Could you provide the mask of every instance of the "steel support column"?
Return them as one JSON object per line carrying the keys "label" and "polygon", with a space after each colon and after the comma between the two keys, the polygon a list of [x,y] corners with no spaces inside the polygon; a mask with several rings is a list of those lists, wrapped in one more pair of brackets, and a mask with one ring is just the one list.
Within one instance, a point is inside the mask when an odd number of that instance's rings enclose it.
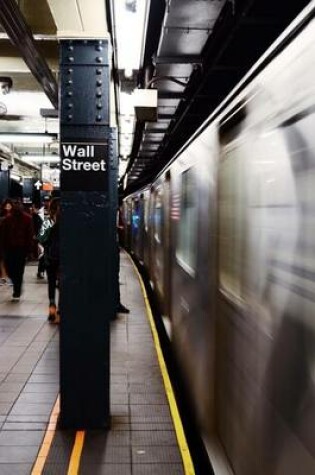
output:
{"label": "steel support column", "polygon": [[117,250],[115,220],[117,205],[117,156],[116,131],[109,128],[109,56],[107,40],[62,40],[60,69],[61,79],[60,129],[61,133],[61,190],[62,206],[61,229],[61,324],[60,331],[61,409],[60,423],[63,428],[83,429],[108,428],[110,423],[109,410],[109,323],[115,312],[115,281],[117,273],[114,256]]}

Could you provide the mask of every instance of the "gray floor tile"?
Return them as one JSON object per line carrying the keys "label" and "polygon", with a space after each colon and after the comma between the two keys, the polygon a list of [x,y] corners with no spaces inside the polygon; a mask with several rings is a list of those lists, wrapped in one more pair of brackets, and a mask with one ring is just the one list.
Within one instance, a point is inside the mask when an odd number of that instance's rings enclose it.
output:
{"label": "gray floor tile", "polygon": [[100,465],[92,464],[81,464],[79,474],[82,475],[132,475],[131,466],[128,464],[99,464]]}
{"label": "gray floor tile", "polygon": [[177,441],[176,436],[174,431],[162,430],[164,431],[131,431],[131,442],[132,446],[160,446],[165,445],[170,446],[172,445],[177,446]]}
{"label": "gray floor tile", "polygon": [[13,404],[13,402],[3,402],[1,403],[0,404],[0,415],[7,415],[10,410]]}
{"label": "gray floor tile", "polygon": [[59,388],[59,384],[57,383],[27,383],[23,391],[25,392],[36,393],[54,393],[58,392]]}
{"label": "gray floor tile", "polygon": [[132,460],[134,464],[145,463],[158,463],[156,464],[165,463],[181,463],[181,457],[177,446],[146,446],[141,448],[139,447],[132,447]]}
{"label": "gray floor tile", "polygon": [[22,432],[18,430],[13,431],[3,430],[0,433],[0,446],[29,446],[40,445],[42,441],[44,435],[44,431],[26,430]]}
{"label": "gray floor tile", "polygon": [[119,447],[108,445],[101,450],[95,451],[93,449],[89,451],[84,451],[82,457],[82,464],[97,464],[95,463],[104,464],[126,464],[131,462],[131,456],[129,447]]}
{"label": "gray floor tile", "polygon": [[183,475],[185,473],[181,464],[133,464],[133,470],[132,474],[135,475]]}
{"label": "gray floor tile", "polygon": [[6,463],[0,463],[0,474],[3,475],[27,475],[31,474],[32,464],[28,464],[20,463],[21,464],[15,463],[4,464]]}
{"label": "gray floor tile", "polygon": [[33,463],[37,454],[38,450],[38,446],[0,446],[0,464],[13,463],[13,464],[18,463]]}
{"label": "gray floor tile", "polygon": [[[42,473],[42,475],[67,475],[68,471],[68,463],[60,464],[62,463],[46,463]],[[93,473],[89,474],[92,475],[92,474]]]}
{"label": "gray floor tile", "polygon": [[47,415],[21,415],[11,414],[7,416],[6,422],[25,422],[29,423],[38,422],[48,422],[48,418]]}
{"label": "gray floor tile", "polygon": [[[56,398],[55,394],[53,393],[47,393],[37,392],[39,393],[22,392],[19,397],[18,399],[18,403],[20,404],[27,403],[37,404],[44,403],[51,405],[50,406],[55,402]],[[0,399],[1,401],[1,396]]]}
{"label": "gray floor tile", "polygon": [[101,431],[89,431],[86,436],[84,447],[84,450],[88,450],[94,449],[99,450],[103,449],[107,446],[130,446],[131,438],[130,431],[126,430],[126,431],[119,430],[115,431],[111,431],[107,432]]}
{"label": "gray floor tile", "polygon": [[9,373],[5,379],[5,382],[9,383],[10,382],[24,383],[28,380],[29,376],[29,373],[28,375],[24,374],[19,374],[15,373],[15,374]]}
{"label": "gray floor tile", "polygon": [[47,427],[47,420],[43,422],[5,422],[2,427],[2,430],[9,431],[40,431],[45,431]]}
{"label": "gray floor tile", "polygon": [[0,391],[0,403],[14,403],[18,396],[18,393],[14,392],[4,392]]}
{"label": "gray floor tile", "polygon": [[19,415],[27,416],[31,416],[36,415],[34,416],[43,415],[49,415],[51,411],[52,407],[52,404],[37,403],[33,404],[27,403],[23,403],[17,402],[13,407],[10,414],[12,416],[21,416]]}

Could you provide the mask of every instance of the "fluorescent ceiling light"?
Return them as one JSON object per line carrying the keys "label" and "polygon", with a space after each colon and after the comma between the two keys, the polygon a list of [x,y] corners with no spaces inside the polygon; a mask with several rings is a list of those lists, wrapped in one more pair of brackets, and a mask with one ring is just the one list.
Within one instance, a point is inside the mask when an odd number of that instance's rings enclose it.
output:
{"label": "fluorescent ceiling light", "polygon": [[50,134],[30,133],[26,134],[20,133],[0,133],[0,142],[4,143],[50,143],[58,139],[56,134]]}
{"label": "fluorescent ceiling light", "polygon": [[21,177],[13,173],[10,173],[10,178],[16,181],[20,182],[21,178]]}
{"label": "fluorescent ceiling light", "polygon": [[30,116],[35,117],[41,118],[40,114],[39,112],[41,108],[47,108],[51,107],[51,104],[45,93],[41,92],[27,92],[23,91],[19,92],[11,91],[11,93],[0,99],[4,102],[8,110],[8,114],[19,115],[30,117]]}
{"label": "fluorescent ceiling light", "polygon": [[19,158],[26,163],[34,162],[47,163],[59,163],[60,161],[60,157],[56,155],[43,156],[37,155],[25,155]]}
{"label": "fluorescent ceiling light", "polygon": [[[145,25],[148,0],[115,0],[113,3],[116,28],[117,44],[118,68],[127,70],[127,75],[132,70],[138,70],[140,66],[140,60],[142,49],[144,30]],[[130,39],[130,32],[132,32],[132,42]]]}

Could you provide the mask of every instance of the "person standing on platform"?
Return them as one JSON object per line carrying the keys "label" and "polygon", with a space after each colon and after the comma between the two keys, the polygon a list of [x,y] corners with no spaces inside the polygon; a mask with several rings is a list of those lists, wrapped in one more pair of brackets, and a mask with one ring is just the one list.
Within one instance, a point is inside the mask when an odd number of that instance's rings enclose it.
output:
{"label": "person standing on platform", "polygon": [[39,215],[43,221],[46,219],[48,219],[50,215],[50,205],[51,197],[48,195],[47,195],[43,197],[43,204],[40,208],[38,212]]}
{"label": "person standing on platform", "polygon": [[[39,209],[38,214],[38,215],[41,219],[43,223],[44,222],[50,219],[50,210],[49,212],[51,198],[49,195],[45,195],[43,199],[43,206]],[[40,252],[38,263],[37,274],[37,278],[40,279],[44,279],[45,265],[44,248],[39,243],[39,254]]]}
{"label": "person standing on platform", "polygon": [[32,257],[36,260],[38,259],[39,255],[39,243],[37,237],[40,231],[43,221],[39,214],[39,210],[38,206],[34,203],[31,209],[32,222],[33,226],[34,235],[33,238],[33,242]]}
{"label": "person standing on platform", "polygon": [[123,313],[127,314],[131,311],[121,303],[119,275],[120,271],[120,246],[123,241],[122,237],[124,229],[123,216],[122,214],[121,203],[117,211],[117,239],[116,262],[117,273],[116,284],[116,313]]}
{"label": "person standing on platform", "polygon": [[12,211],[7,217],[5,217],[1,225],[1,244],[4,254],[4,260],[6,269],[9,277],[12,281],[13,285],[13,292],[12,301],[17,302],[20,300],[22,289],[23,278],[27,256],[32,249],[33,233],[32,220],[31,216],[24,212],[22,205],[19,201],[14,201]]}
{"label": "person standing on platform", "polygon": [[[5,285],[9,283],[9,281],[4,261],[4,251],[1,244],[0,249],[0,276],[1,274],[0,282],[0,286]],[[11,199],[7,198],[3,202],[1,206],[0,223],[0,235],[1,233],[1,224],[5,218],[6,217],[11,214],[13,208],[13,204]],[[0,242],[2,242],[1,237],[0,238]]]}
{"label": "person standing on platform", "polygon": [[56,296],[57,282],[59,279],[59,264],[60,260],[59,253],[60,246],[59,245],[59,233],[60,211],[60,202],[59,198],[53,198],[50,203],[50,215],[49,220],[47,220],[43,223],[42,228],[39,234],[39,240],[44,247],[44,258],[48,281],[49,312],[48,319],[51,323],[59,323],[60,318],[58,309],[56,303]]}

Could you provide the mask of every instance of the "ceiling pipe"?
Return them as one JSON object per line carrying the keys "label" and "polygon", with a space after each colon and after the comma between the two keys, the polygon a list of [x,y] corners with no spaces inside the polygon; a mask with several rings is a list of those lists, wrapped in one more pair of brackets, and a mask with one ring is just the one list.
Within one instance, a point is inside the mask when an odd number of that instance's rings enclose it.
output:
{"label": "ceiling pipe", "polygon": [[17,48],[33,75],[42,87],[45,93],[55,108],[58,109],[58,87],[57,82],[46,61],[36,46],[31,29],[27,24],[17,4],[14,0],[0,0],[0,22],[10,39]]}

